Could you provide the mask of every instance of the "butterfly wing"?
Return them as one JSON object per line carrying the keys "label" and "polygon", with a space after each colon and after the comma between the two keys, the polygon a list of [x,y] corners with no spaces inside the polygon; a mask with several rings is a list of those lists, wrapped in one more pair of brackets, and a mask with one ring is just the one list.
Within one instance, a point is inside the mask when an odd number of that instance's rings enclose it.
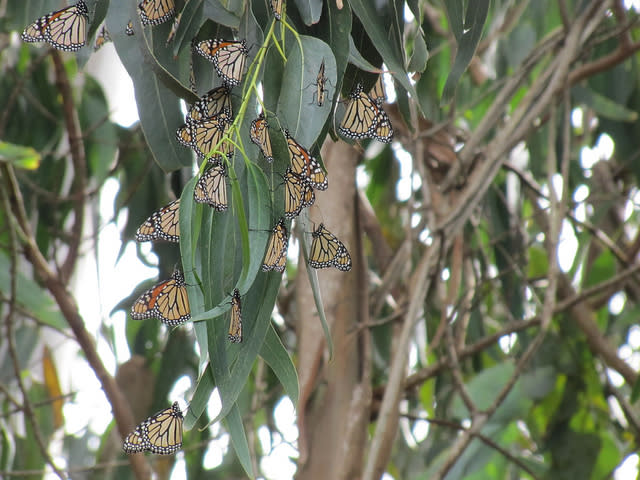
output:
{"label": "butterfly wing", "polygon": [[227,172],[223,163],[219,161],[212,161],[213,166],[204,172],[196,184],[194,191],[194,200],[198,203],[206,203],[216,210],[221,211],[227,210],[228,206],[227,198],[226,181]]}
{"label": "butterfly wing", "polygon": [[270,138],[268,130],[268,124],[264,115],[264,113],[261,113],[258,118],[254,119],[251,124],[250,133],[250,138],[252,142],[258,146],[262,154],[269,163],[273,162],[273,155]]}
{"label": "butterfly wing", "polygon": [[172,18],[175,12],[175,4],[174,0],[143,0],[138,5],[141,20],[143,25],[158,25],[163,23]]}
{"label": "butterfly wing", "polygon": [[282,217],[273,229],[269,239],[265,256],[262,267],[262,271],[269,271],[274,270],[280,273],[284,272],[286,261],[286,257],[288,245],[288,233]]}
{"label": "butterfly wing", "polygon": [[227,41],[219,39],[208,39],[195,44],[196,51],[213,63],[217,73],[228,87],[232,87],[238,85],[242,79],[245,63],[248,53],[245,41]]}
{"label": "butterfly wing", "polygon": [[195,123],[210,117],[225,113],[230,119],[232,116],[232,108],[230,90],[223,86],[212,89],[204,95],[190,108],[186,118],[186,123]]}
{"label": "butterfly wing", "polygon": [[281,20],[282,16],[283,2],[283,0],[270,0],[270,6],[276,20]]}
{"label": "butterfly wing", "polygon": [[351,258],[346,248],[338,238],[326,229],[322,223],[312,234],[313,239],[309,256],[309,265],[314,268],[327,268],[333,266],[342,271],[349,271],[351,268]]}
{"label": "butterfly wing", "polygon": [[80,1],[76,4],[51,13],[38,19],[24,30],[22,35],[22,39],[27,42],[46,41],[56,48],[65,51],[76,51],[86,44],[88,9],[84,1]]}
{"label": "butterfly wing", "polygon": [[156,454],[172,454],[182,447],[183,415],[176,401],[172,406],[153,415],[137,426],[135,430],[126,437],[123,446],[123,450],[128,454],[146,451]]}
{"label": "butterfly wing", "polygon": [[312,187],[318,190],[326,190],[328,187],[328,181],[324,172],[320,166],[319,162],[312,156],[308,150],[303,147],[285,131],[285,136],[287,140],[291,164],[291,170],[296,174],[307,180]]}
{"label": "butterfly wing", "polygon": [[284,175],[285,187],[285,217],[290,219],[296,217],[301,212],[302,208],[313,205],[315,201],[315,194],[311,186],[307,180],[292,172],[291,168],[288,167]]}
{"label": "butterfly wing", "polygon": [[393,136],[393,130],[388,116],[380,106],[381,102],[375,101],[368,95],[362,91],[362,86],[358,83],[350,96],[350,100],[344,118],[338,129],[341,134],[348,138],[356,140],[366,138],[372,138],[385,143],[390,143]]}
{"label": "butterfly wing", "polygon": [[96,51],[100,49],[106,43],[112,40],[109,33],[106,28],[107,27],[103,25],[100,31],[96,37],[95,40],[94,47],[94,51]]}
{"label": "butterfly wing", "polygon": [[231,155],[232,151],[232,145],[228,142],[221,142],[224,136],[230,120],[227,114],[223,113],[192,124],[190,129],[191,145],[199,157],[207,157],[211,155]]}
{"label": "butterfly wing", "polygon": [[347,107],[345,115],[342,122],[339,127],[339,132],[346,137],[352,139],[359,139],[371,137],[372,133],[375,128],[376,120],[377,108],[373,101],[362,91],[362,87],[359,83],[350,96],[350,101]]}
{"label": "butterfly wing", "polygon": [[138,229],[135,237],[137,242],[153,241],[162,240],[170,242],[179,242],[180,237],[179,222],[179,211],[180,199],[177,199],[159,210],[153,213]]}
{"label": "butterfly wing", "polygon": [[230,324],[229,328],[228,337],[229,341],[233,343],[238,343],[242,342],[242,322],[241,303],[239,291],[238,289],[234,289],[232,297],[231,313],[230,318]]}
{"label": "butterfly wing", "polygon": [[316,99],[316,105],[320,107],[324,104],[325,94],[327,90],[325,89],[327,78],[324,74],[325,70],[325,64],[323,59],[320,66],[317,76],[316,83],[316,93],[315,91]]}
{"label": "butterfly wing", "polygon": [[176,270],[169,279],[159,283],[141,295],[132,306],[131,311],[131,315],[133,319],[140,320],[151,318],[158,318],[165,324],[172,327],[182,324],[190,319],[190,310],[184,277],[180,271]]}
{"label": "butterfly wing", "polygon": [[368,94],[371,99],[375,102],[378,107],[381,107],[386,100],[386,94],[383,81],[382,75],[379,75],[376,82]]}

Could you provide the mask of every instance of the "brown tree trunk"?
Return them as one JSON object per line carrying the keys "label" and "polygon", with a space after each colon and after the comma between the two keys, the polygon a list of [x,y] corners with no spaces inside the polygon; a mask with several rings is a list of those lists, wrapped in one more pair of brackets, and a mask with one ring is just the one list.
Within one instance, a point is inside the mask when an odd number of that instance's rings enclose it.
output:
{"label": "brown tree trunk", "polygon": [[329,187],[327,191],[318,193],[315,206],[310,209],[310,218],[316,225],[321,222],[344,243],[352,256],[353,266],[351,272],[342,272],[332,268],[318,271],[318,275],[326,317],[330,326],[334,350],[333,358],[329,358],[320,321],[314,303],[304,262],[300,262],[296,288],[298,316],[300,395],[298,411],[300,458],[297,480],[322,479],[354,479],[360,476],[364,454],[371,396],[369,376],[369,343],[367,329],[358,327],[367,319],[367,297],[366,266],[363,262],[361,235],[357,211],[357,197],[355,185],[355,171],[359,155],[354,148],[344,142],[334,143],[329,140],[323,145],[322,156],[328,171]]}

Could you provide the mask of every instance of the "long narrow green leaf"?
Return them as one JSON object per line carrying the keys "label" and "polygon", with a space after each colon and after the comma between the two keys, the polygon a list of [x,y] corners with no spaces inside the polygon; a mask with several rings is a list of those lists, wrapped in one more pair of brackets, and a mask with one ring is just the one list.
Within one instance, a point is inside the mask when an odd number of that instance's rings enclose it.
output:
{"label": "long narrow green leaf", "polygon": [[297,372],[286,349],[282,343],[272,323],[271,324],[264,342],[260,351],[260,355],[270,367],[282,385],[295,406],[298,402],[299,388]]}
{"label": "long narrow green leaf", "polygon": [[237,456],[246,473],[248,474],[250,478],[255,478],[256,473],[253,470],[249,448],[240,412],[237,406],[234,406],[227,417],[227,427]]}
{"label": "long narrow green leaf", "polygon": [[[458,41],[458,49],[452,69],[448,76],[444,87],[441,101],[441,105],[446,105],[452,100],[458,83],[461,77],[466,70],[474,55],[481,38],[489,7],[489,0],[476,0],[469,3],[467,9],[464,30],[461,37]],[[459,0],[451,0],[452,4],[457,4]],[[457,12],[457,5],[454,10]]]}

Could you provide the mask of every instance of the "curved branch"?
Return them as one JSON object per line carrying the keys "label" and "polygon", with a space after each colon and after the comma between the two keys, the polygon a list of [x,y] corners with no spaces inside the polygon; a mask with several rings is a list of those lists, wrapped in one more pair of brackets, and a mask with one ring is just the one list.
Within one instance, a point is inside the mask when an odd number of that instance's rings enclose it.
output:
{"label": "curved branch", "polygon": [[[94,340],[86,329],[73,296],[67,291],[66,286],[61,277],[56,275],[51,269],[39,249],[34,238],[25,212],[21,194],[12,168],[8,165],[0,164],[0,169],[8,187],[10,207],[7,211],[12,214],[20,230],[23,241],[24,255],[32,265],[36,274],[42,281],[54,298],[61,312],[67,321],[89,364],[99,381],[103,390],[113,409],[114,416],[121,438],[125,437],[135,426],[131,409],[115,380],[106,369],[97,352]],[[149,465],[143,455],[130,455],[129,461],[135,474],[138,479],[147,479],[151,477]]]}
{"label": "curved branch", "polygon": [[84,221],[85,203],[85,197],[84,193],[87,181],[86,158],[78,117],[74,104],[73,97],[68,78],[59,52],[52,48],[51,55],[53,60],[56,82],[62,98],[64,118],[69,140],[71,158],[74,170],[72,190],[76,193],[73,204],[74,218],[68,245],[68,253],[60,269],[61,281],[66,285],[76,264]]}

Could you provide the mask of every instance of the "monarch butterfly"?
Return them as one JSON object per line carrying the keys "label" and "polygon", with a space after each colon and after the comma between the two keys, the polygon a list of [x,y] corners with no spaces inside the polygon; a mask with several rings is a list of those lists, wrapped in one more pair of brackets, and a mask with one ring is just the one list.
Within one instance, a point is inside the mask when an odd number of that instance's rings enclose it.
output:
{"label": "monarch butterfly", "polygon": [[325,69],[325,64],[323,59],[320,65],[315,84],[316,88],[316,92],[314,92],[314,97],[316,98],[316,102],[317,106],[321,107],[324,103],[325,97],[325,93],[328,91],[325,87],[328,78],[324,75]]}
{"label": "monarch butterfly", "polygon": [[386,94],[383,81],[382,75],[379,75],[376,82],[372,88],[369,93],[369,97],[374,101],[380,109],[382,105],[386,100]]}
{"label": "monarch butterfly", "polygon": [[182,13],[181,11],[176,17],[174,20],[172,27],[169,33],[166,41],[165,46],[168,46],[171,41],[173,41],[179,27]]}
{"label": "monarch butterfly", "polygon": [[227,41],[220,39],[209,39],[198,42],[195,46],[195,50],[214,64],[217,74],[222,78],[223,83],[231,87],[238,85],[241,81],[243,76],[245,63],[248,53],[245,40],[239,41]]}
{"label": "monarch butterfly", "polygon": [[179,242],[180,237],[179,220],[179,211],[180,199],[177,199],[152,214],[137,230],[135,237],[138,242],[162,240],[170,242]]}
{"label": "monarch butterfly", "polygon": [[310,184],[307,180],[296,174],[288,167],[283,177],[285,182],[285,217],[291,219],[297,216],[301,212],[302,208],[313,205],[315,201],[315,194]]}
{"label": "monarch butterfly", "polygon": [[287,229],[284,223],[284,218],[281,218],[273,229],[269,239],[265,256],[262,267],[263,272],[274,270],[280,273],[284,272],[287,257],[288,241],[288,234]]}
{"label": "monarch butterfly", "polygon": [[212,154],[222,154],[231,155],[233,151],[231,143],[221,141],[230,122],[230,116],[227,111],[222,113],[196,122],[189,123],[179,128],[176,133],[177,139],[182,145],[193,148],[199,157],[206,157]]}
{"label": "monarch butterfly", "polygon": [[285,129],[284,134],[287,140],[292,171],[308,181],[311,186],[318,190],[326,190],[328,187],[328,182],[325,174],[317,160],[303,147],[292,138],[289,133]]}
{"label": "monarch butterfly", "polygon": [[231,102],[230,91],[227,87],[222,86],[213,89],[208,92],[192,105],[187,114],[186,119],[186,123],[195,123],[204,119],[224,113],[232,118],[232,106]]}
{"label": "monarch butterfly", "polygon": [[131,309],[131,315],[133,319],[140,320],[151,318],[158,318],[169,327],[173,327],[182,324],[190,319],[190,308],[187,293],[186,286],[182,272],[176,270],[169,279],[163,281],[157,284],[145,292],[136,300]]}
{"label": "monarch butterfly", "polygon": [[172,406],[154,414],[138,425],[134,431],[127,435],[123,444],[123,450],[128,454],[136,453],[146,451],[156,454],[161,454],[165,455],[174,453],[181,448],[182,444],[183,416],[177,401]]}
{"label": "monarch butterfly", "polygon": [[349,271],[351,268],[351,258],[344,244],[334,235],[326,229],[322,223],[312,234],[313,239],[309,259],[309,265],[314,268],[325,268],[333,266],[342,271]]}
{"label": "monarch butterfly", "polygon": [[138,5],[141,20],[143,25],[158,25],[163,23],[170,19],[175,14],[175,5],[174,0],[142,0]]}
{"label": "monarch butterfly", "polygon": [[100,49],[104,44],[112,40],[109,33],[106,28],[107,27],[103,25],[100,31],[96,37],[95,40],[94,47],[93,47],[95,52],[96,51]]}
{"label": "monarch butterfly", "polygon": [[355,89],[350,95],[350,101],[347,107],[347,111],[339,128],[339,132],[346,137],[352,139],[372,138],[385,143],[390,143],[393,136],[393,130],[389,119],[387,115],[370,96],[363,92],[361,84],[357,84]]}
{"label": "monarch butterfly", "polygon": [[234,289],[233,296],[232,294],[230,323],[228,335],[229,341],[233,343],[242,343],[242,322],[241,303],[239,289]]}
{"label": "monarch butterfly", "polygon": [[265,158],[269,163],[273,162],[273,156],[269,132],[268,131],[268,124],[263,112],[261,112],[259,116],[252,121],[250,129],[250,138],[253,143],[257,145]]}
{"label": "monarch butterfly", "polygon": [[212,165],[209,169],[204,172],[196,184],[194,191],[194,200],[198,203],[206,203],[216,210],[221,211],[227,210],[228,206],[227,201],[227,192],[225,179],[227,175],[226,169],[223,163],[218,159],[209,161]]}
{"label": "monarch butterfly", "polygon": [[22,40],[26,42],[30,42],[45,41],[51,44],[54,48],[66,51],[78,51],[86,42],[88,15],[88,8],[84,1],[81,0],[76,4],[48,14],[41,17],[25,28],[21,36]]}
{"label": "monarch butterfly", "polygon": [[131,20],[129,20],[125,28],[125,34],[128,36],[133,36],[134,34],[133,25]]}
{"label": "monarch butterfly", "polygon": [[283,4],[283,0],[269,0],[270,6],[276,20],[281,20],[282,14]]}

